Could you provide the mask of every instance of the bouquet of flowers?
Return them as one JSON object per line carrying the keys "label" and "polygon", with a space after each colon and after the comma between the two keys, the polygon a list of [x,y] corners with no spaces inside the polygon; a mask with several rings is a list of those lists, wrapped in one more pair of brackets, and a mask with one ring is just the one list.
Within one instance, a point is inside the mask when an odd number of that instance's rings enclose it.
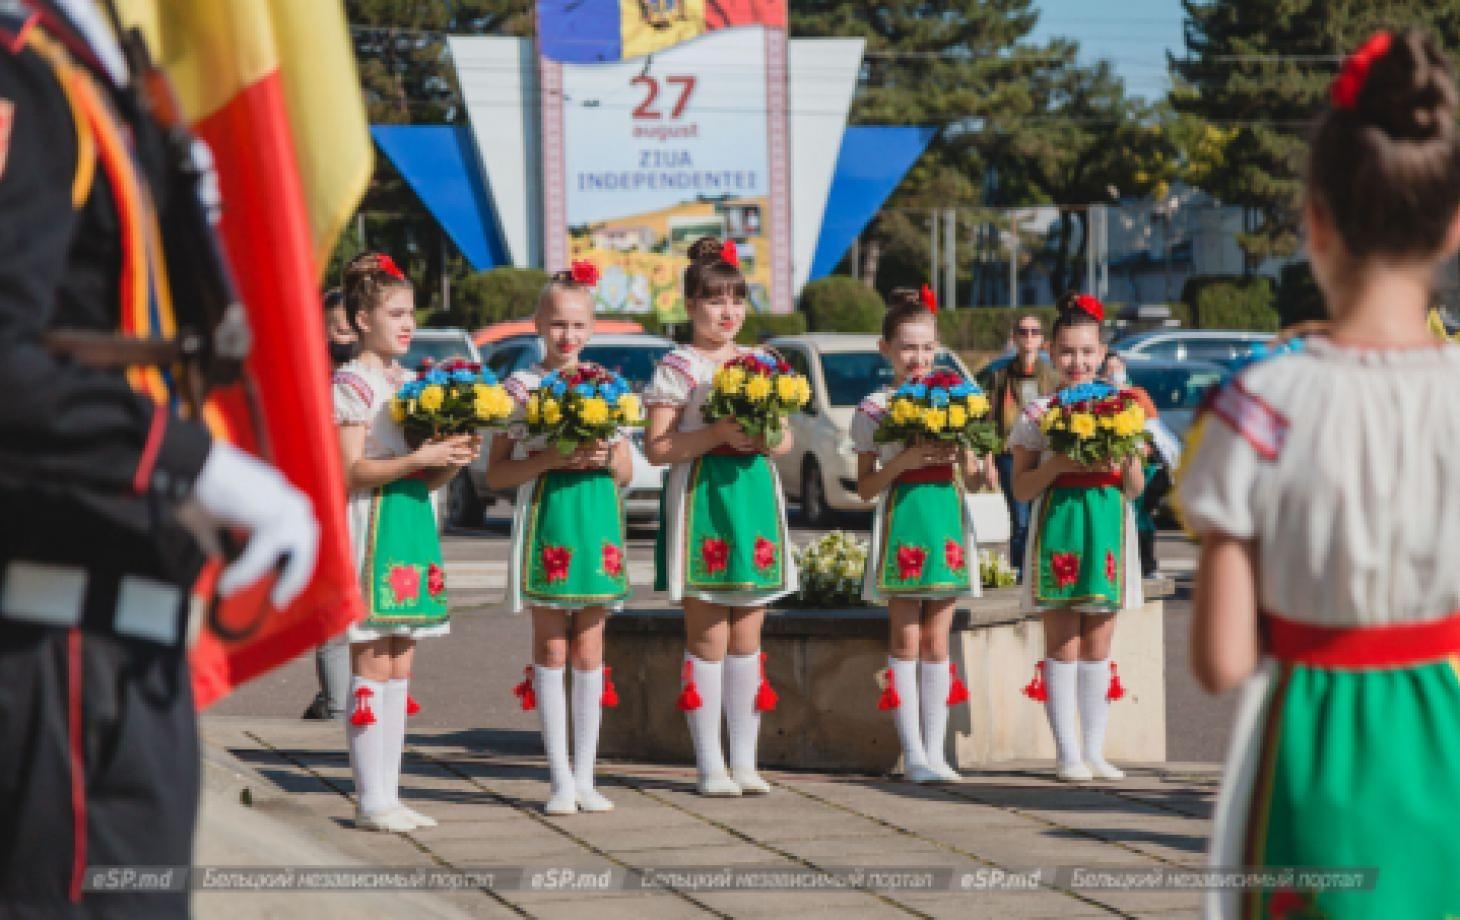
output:
{"label": "bouquet of flowers", "polygon": [[1100,467],[1122,462],[1140,451],[1149,439],[1144,429],[1145,413],[1133,394],[1098,381],[1059,390],[1039,422],[1052,450],[1087,466]]}
{"label": "bouquet of flowers", "polygon": [[980,388],[952,370],[937,370],[927,375],[906,381],[892,394],[887,413],[874,436],[877,443],[912,443],[918,440],[952,442],[980,454],[997,453],[1002,447],[990,409],[990,401]]}
{"label": "bouquet of flowers", "polygon": [[493,374],[479,364],[461,359],[451,359],[439,364],[423,363],[416,379],[405,384],[393,398],[390,408],[392,419],[403,427],[408,445],[418,446],[429,439],[474,432],[481,428],[501,426],[511,414],[514,407],[512,399]]}
{"label": "bouquet of flowers", "polygon": [[796,552],[796,561],[800,577],[800,589],[796,597],[796,605],[802,607],[853,607],[866,606],[862,596],[863,576],[869,553],[868,543],[839,530],[825,534]]}
{"label": "bouquet of flowers", "polygon": [[800,409],[810,400],[810,387],[806,378],[794,372],[785,360],[758,351],[753,351],[727,361],[714,375],[712,392],[702,407],[702,418],[712,423],[722,418],[735,418],[747,435],[753,438],[764,436],[768,445],[774,448],[782,441],[785,416]]}
{"label": "bouquet of flowers", "polygon": [[591,441],[611,439],[620,428],[643,426],[641,403],[623,378],[595,364],[584,362],[565,372],[552,371],[543,378],[538,388],[529,395],[525,407],[526,429],[529,435],[545,437],[565,457],[583,444]]}

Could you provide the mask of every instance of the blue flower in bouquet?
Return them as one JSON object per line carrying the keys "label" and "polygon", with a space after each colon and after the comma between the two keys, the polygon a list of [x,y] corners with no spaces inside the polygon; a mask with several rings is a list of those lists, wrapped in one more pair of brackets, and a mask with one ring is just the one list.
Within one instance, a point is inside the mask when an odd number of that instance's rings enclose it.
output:
{"label": "blue flower in bouquet", "polygon": [[1078,385],[1060,390],[1057,396],[1058,402],[1063,405],[1069,405],[1075,403],[1106,398],[1113,395],[1117,392],[1114,386],[1098,381]]}
{"label": "blue flower in bouquet", "polygon": [[478,381],[477,375],[472,371],[465,368],[461,368],[451,372],[451,378],[452,382],[463,384],[472,384]]}
{"label": "blue flower in bouquet", "polygon": [[937,408],[947,407],[949,401],[949,392],[942,388],[933,388],[929,397],[931,406]]}
{"label": "blue flower in bouquet", "polygon": [[756,353],[755,357],[758,362],[769,371],[775,371],[777,366],[775,361],[767,355],[763,353]]}
{"label": "blue flower in bouquet", "polygon": [[953,398],[962,399],[966,398],[980,391],[978,388],[966,382],[962,382],[950,388],[949,392]]}
{"label": "blue flower in bouquet", "polygon": [[499,381],[496,375],[488,369],[484,368],[480,371],[480,381],[488,386],[494,386],[498,385]]}
{"label": "blue flower in bouquet", "polygon": [[906,385],[907,395],[915,399],[921,399],[926,397],[928,392],[927,385],[920,383],[913,383]]}
{"label": "blue flower in bouquet", "polygon": [[582,383],[574,387],[574,392],[579,396],[585,398],[590,398],[594,396],[595,388],[593,384],[589,383]]}
{"label": "blue flower in bouquet", "polygon": [[556,397],[561,397],[567,390],[567,385],[561,380],[555,380],[552,384],[547,387],[552,394]]}

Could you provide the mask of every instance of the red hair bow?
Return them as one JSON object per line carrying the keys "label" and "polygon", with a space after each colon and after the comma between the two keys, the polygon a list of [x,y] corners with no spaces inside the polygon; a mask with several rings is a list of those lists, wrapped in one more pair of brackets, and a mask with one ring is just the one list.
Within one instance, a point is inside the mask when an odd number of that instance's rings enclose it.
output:
{"label": "red hair bow", "polygon": [[405,275],[390,255],[382,253],[376,256],[375,265],[376,269],[384,273],[397,280],[405,280]]}
{"label": "red hair bow", "polygon": [[938,310],[937,297],[930,287],[925,282],[921,287],[919,297],[922,304],[930,313],[937,314]]}
{"label": "red hair bow", "polygon": [[1331,104],[1334,108],[1347,110],[1355,108],[1372,64],[1387,53],[1393,40],[1390,32],[1382,31],[1376,33],[1345,59],[1340,72],[1331,84],[1330,91]]}
{"label": "red hair bow", "polygon": [[1103,322],[1105,315],[1103,304],[1094,296],[1087,294],[1082,294],[1075,297],[1073,303],[1075,307],[1088,314],[1098,321]]}
{"label": "red hair bow", "polygon": [[593,262],[585,260],[576,260],[571,263],[570,272],[573,281],[577,284],[590,287],[594,286],[598,283],[600,276],[599,270]]}
{"label": "red hair bow", "polygon": [[739,268],[740,264],[737,247],[733,240],[727,240],[723,243],[720,255],[720,260],[734,267]]}

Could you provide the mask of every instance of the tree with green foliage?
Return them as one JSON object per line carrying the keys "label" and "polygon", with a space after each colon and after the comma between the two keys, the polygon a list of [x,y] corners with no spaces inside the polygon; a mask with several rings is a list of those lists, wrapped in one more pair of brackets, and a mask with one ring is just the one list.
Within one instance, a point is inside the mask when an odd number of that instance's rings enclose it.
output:
{"label": "tree with green foliage", "polygon": [[1200,164],[1207,172],[1197,184],[1219,199],[1248,209],[1247,230],[1237,238],[1250,270],[1266,257],[1291,255],[1297,248],[1307,130],[1326,101],[1328,87],[1344,56],[1378,28],[1412,24],[1428,28],[1445,48],[1460,46],[1460,6],[1423,0],[1286,0],[1276,3],[1253,0],[1184,0],[1186,56],[1170,58],[1176,82],[1170,100],[1177,111],[1197,119],[1205,129],[1199,136],[1209,146]]}

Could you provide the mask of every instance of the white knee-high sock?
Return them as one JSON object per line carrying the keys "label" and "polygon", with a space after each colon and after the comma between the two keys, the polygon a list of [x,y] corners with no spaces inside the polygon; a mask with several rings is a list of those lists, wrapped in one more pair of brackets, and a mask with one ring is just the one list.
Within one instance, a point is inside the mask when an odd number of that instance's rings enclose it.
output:
{"label": "white knee-high sock", "polygon": [[948,767],[945,752],[945,743],[949,709],[947,701],[951,684],[951,677],[948,661],[924,661],[919,662],[920,696],[922,735],[926,756],[931,767]]}
{"label": "white knee-high sock", "polygon": [[573,796],[574,779],[569,756],[567,730],[567,704],[565,690],[565,669],[534,665],[534,686],[545,755],[548,762],[552,797],[563,795]]}
{"label": "white knee-high sock", "polygon": [[[385,682],[373,680],[353,674],[350,683],[350,705],[345,722],[348,750],[359,810],[367,814],[376,815],[386,813],[393,805],[382,771],[382,753],[385,728],[381,715],[385,707]],[[372,714],[368,724],[358,725],[356,715],[368,712]]]}
{"label": "white knee-high sock", "polygon": [[399,780],[401,772],[406,724],[406,710],[408,691],[408,679],[393,679],[385,683],[385,696],[384,705],[377,713],[383,730],[381,746],[381,767],[385,792],[389,799],[391,807],[399,806]]}
{"label": "white knee-high sock", "polygon": [[1111,669],[1109,659],[1097,661],[1080,661],[1078,665],[1079,671],[1079,708],[1083,739],[1082,753],[1085,761],[1094,766],[1105,766],[1103,749],[1110,708],[1108,696]]}
{"label": "white knee-high sock", "polygon": [[727,771],[721,740],[723,661],[706,661],[686,652],[685,659],[689,664],[689,671],[701,701],[699,708],[685,710],[693,742],[698,770],[702,777],[725,775]]}
{"label": "white knee-high sock", "polygon": [[572,706],[573,734],[573,763],[576,786],[579,790],[592,790],[595,784],[594,777],[597,749],[601,724],[604,675],[603,668],[587,671],[573,669]]}
{"label": "white knee-high sock", "polygon": [[756,750],[762,715],[756,708],[756,698],[761,678],[760,655],[758,651],[748,655],[727,655],[724,666],[725,706],[728,736],[729,767],[733,770],[756,770]]}
{"label": "white knee-high sock", "polygon": [[925,768],[928,764],[927,753],[922,738],[922,728],[920,722],[920,693],[917,661],[889,657],[888,662],[899,704],[891,711],[904,755],[904,771],[916,766]]}
{"label": "white knee-high sock", "polygon": [[1047,688],[1046,710],[1054,738],[1057,762],[1062,767],[1082,764],[1076,721],[1078,706],[1077,686],[1079,665],[1075,662],[1063,662],[1051,658],[1045,660],[1045,681]]}

